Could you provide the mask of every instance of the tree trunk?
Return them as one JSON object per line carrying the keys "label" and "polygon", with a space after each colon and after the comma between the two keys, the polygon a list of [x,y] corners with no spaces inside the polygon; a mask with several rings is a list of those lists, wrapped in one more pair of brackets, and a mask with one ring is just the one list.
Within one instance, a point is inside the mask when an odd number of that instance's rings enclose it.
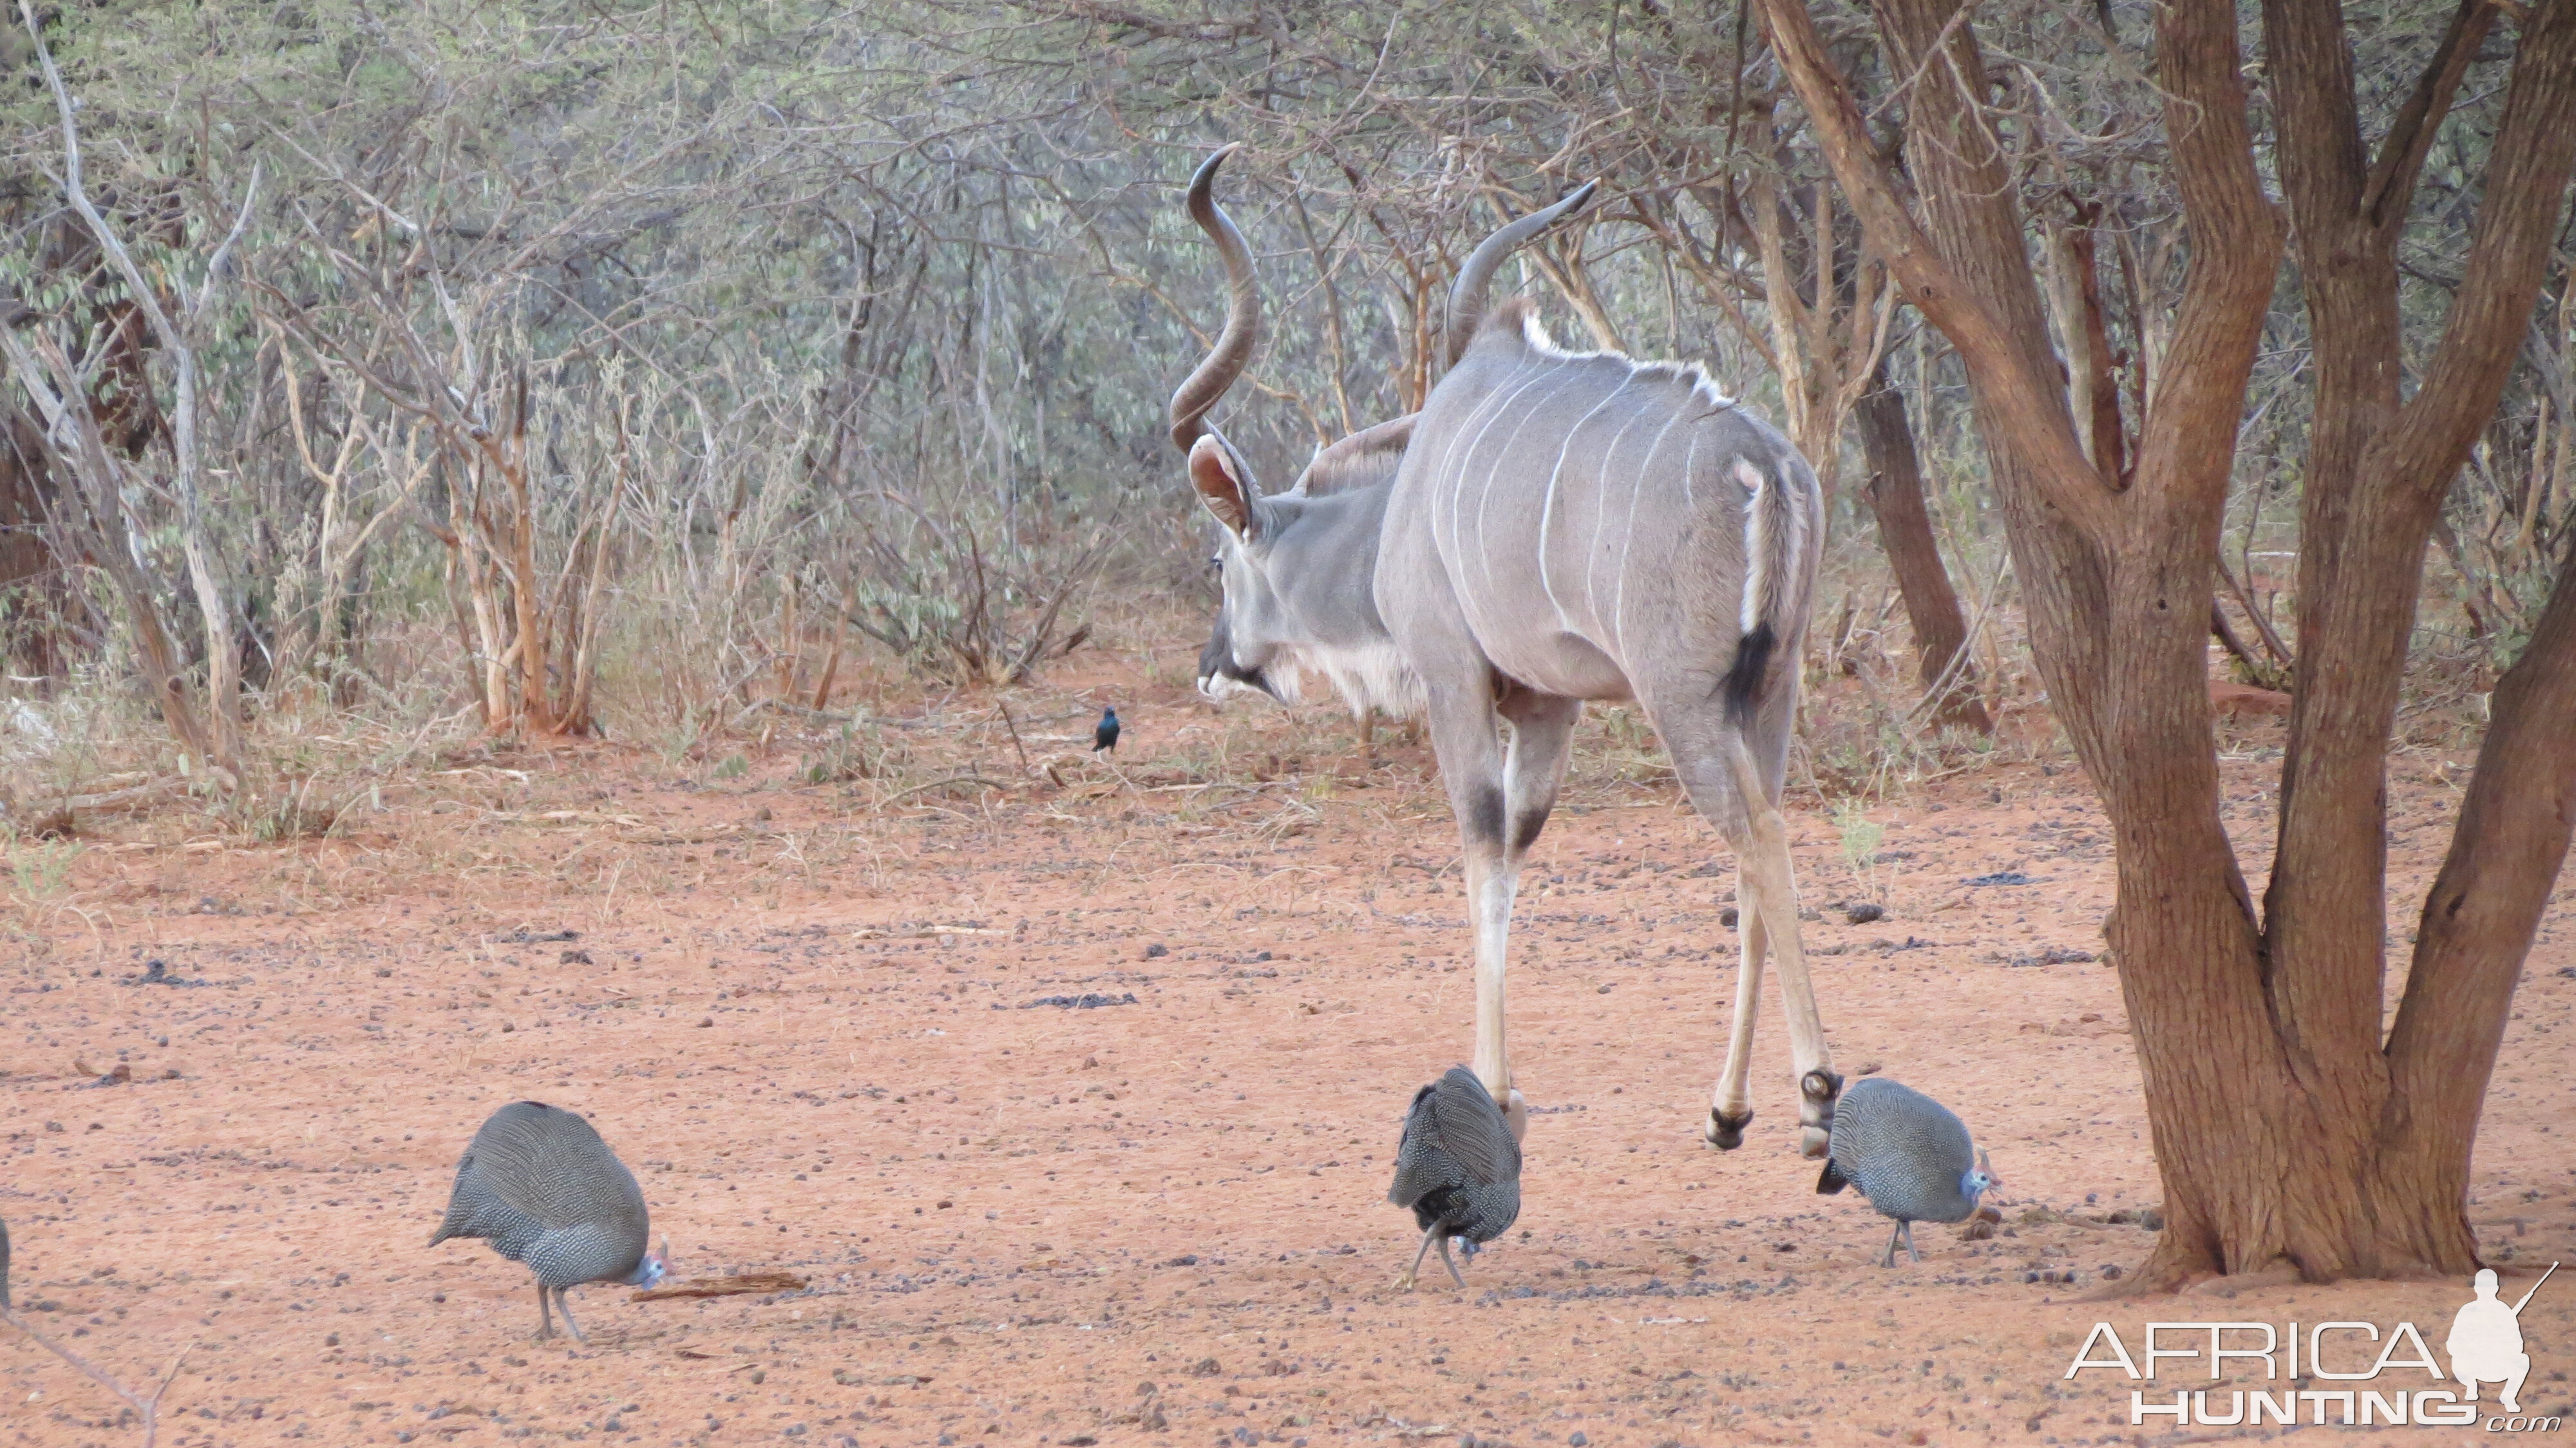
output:
{"label": "tree trunk", "polygon": [[[2522,876],[2538,870],[2544,897],[2566,849],[2563,827],[2546,854],[2505,855],[2470,833],[2490,826],[2466,809],[2428,911],[2481,904],[2472,918],[2420,933],[2418,962],[2439,961],[2450,994],[2411,989],[2388,1045],[2379,1043],[2385,968],[2385,752],[2393,727],[2428,539],[2443,500],[2507,381],[2544,272],[2576,147],[2564,119],[2576,99],[2576,7],[2555,4],[2524,22],[2462,286],[2412,399],[2403,397],[2396,252],[2417,166],[2495,10],[2464,3],[2374,162],[2360,138],[2349,72],[2317,61],[2347,51],[2340,10],[2320,0],[2269,0],[2264,20],[2283,138],[2283,187],[2295,215],[2317,369],[2302,513],[2296,688],[2282,776],[2280,841],[2265,911],[2273,1006],[2301,1095],[2317,1102],[2320,1133],[2307,1147],[2348,1190],[2298,1201],[2319,1239],[2300,1265],[2317,1277],[2426,1268],[2457,1274],[2475,1265],[2475,1242],[2460,1219],[2467,1155],[2511,987],[2531,934],[2510,928]],[[2558,735],[2525,737],[2526,758],[2482,752],[2482,771],[2491,766],[2533,792],[2570,750],[2561,713]],[[2461,1069],[2461,1057],[2412,1058],[2437,1039],[2468,1047],[2475,1087],[2410,1097],[2401,1077],[2428,1086]],[[2457,1141],[2457,1172],[2436,1170],[2442,1154],[2421,1144],[2421,1132]],[[2550,639],[2536,638],[2522,679],[2551,673]],[[2391,1122],[2418,1144],[2389,1156]],[[2421,1195],[2447,1178],[2456,1189],[2446,1200]],[[2505,984],[2474,988],[2501,970]]]}
{"label": "tree trunk", "polygon": [[2375,1136],[2377,1218],[2408,1256],[2456,1272],[2476,1260],[2476,1242],[2463,1207],[2476,1128],[2524,962],[2576,828],[2576,751],[2566,741],[2570,720],[2576,720],[2576,552],[2559,565],[2557,580],[2528,647],[2493,692],[2491,720],[2447,858],[2424,904],[2406,989],[2387,1049],[2391,1090]]}
{"label": "tree trunk", "polygon": [[174,488],[178,495],[181,548],[200,613],[207,650],[206,715],[207,743],[214,763],[236,771],[241,763],[240,652],[228,594],[209,538],[198,437],[199,409],[196,359],[192,350],[173,328],[164,340],[177,375],[173,416]]}
{"label": "tree trunk", "polygon": [[1873,373],[1873,388],[1856,404],[1855,413],[1869,476],[1867,492],[1883,550],[1895,575],[1918,652],[1918,677],[1926,690],[1939,690],[1934,717],[1938,722],[1990,734],[1993,726],[1979,692],[1974,668],[1967,655],[1968,631],[1960,603],[1942,560],[1928,513],[1919,459],[1902,394],[1887,385],[1884,364]]}
{"label": "tree trunk", "polygon": [[0,401],[0,650],[16,672],[47,680],[47,690],[58,687],[68,667],[62,643],[69,602],[67,565],[54,557],[45,532],[58,487],[45,466],[43,439],[35,423],[12,404]]}
{"label": "tree trunk", "polygon": [[2168,1220],[2140,1286],[2290,1262],[2311,1279],[2467,1268],[2475,1252],[2461,1210],[2476,1115],[2519,966],[2568,843],[2576,619],[2563,582],[2546,631],[2513,675],[2418,950],[2418,971],[2386,1049],[2380,1045],[2383,766],[2427,535],[2441,496],[2499,395],[2538,288],[2576,150],[2576,4],[2528,11],[2462,287],[2414,398],[2399,404],[2394,239],[2425,150],[2493,11],[2467,0],[2375,165],[2364,164],[2341,14],[2330,0],[2268,0],[2263,35],[2319,356],[2316,427],[2303,504],[2300,666],[2267,933],[2258,920],[2219,816],[2202,644],[2234,433],[2271,288],[2282,227],[2254,174],[2234,10],[2216,0],[2177,0],[2156,10],[2157,76],[2191,257],[2128,486],[2078,445],[2047,334],[1976,38],[1951,0],[1886,0],[1874,9],[1897,73],[1911,74],[1907,154],[1930,234],[1904,208],[1800,3],[1763,0],[1772,41],[1881,257],[1967,363],[2044,678],[2116,832],[2119,886],[2109,933],[2135,1029]]}

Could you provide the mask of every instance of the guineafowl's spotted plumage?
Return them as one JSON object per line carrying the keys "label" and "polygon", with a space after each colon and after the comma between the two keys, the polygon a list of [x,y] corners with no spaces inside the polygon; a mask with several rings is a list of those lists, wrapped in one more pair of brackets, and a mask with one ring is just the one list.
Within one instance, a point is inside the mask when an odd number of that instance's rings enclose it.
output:
{"label": "guineafowl's spotted plumage", "polygon": [[1871,1077],[1844,1090],[1831,1126],[1828,1161],[1818,1182],[1819,1194],[1837,1194],[1846,1184],[1857,1185],[1878,1212],[1898,1222],[1881,1265],[1892,1266],[1895,1247],[1901,1239],[1912,1260],[1920,1261],[1909,1232],[1913,1221],[1958,1222],[1974,1214],[1979,1196],[1992,1182],[1963,1122],[1938,1101],[1892,1080]]}
{"label": "guineafowl's spotted plumage", "polygon": [[1467,1256],[1506,1231],[1516,1219],[1520,1204],[1521,1151],[1501,1110],[1480,1080],[1464,1066],[1454,1066],[1438,1082],[1422,1087],[1412,1100],[1399,1146],[1390,1203],[1410,1209],[1426,1237],[1399,1283],[1410,1288],[1424,1254],[1436,1240],[1444,1262],[1461,1287],[1465,1285],[1448,1248],[1451,1238],[1463,1239]]}
{"label": "guineafowl's spotted plumage", "polygon": [[582,1336],[563,1294],[571,1286],[601,1280],[651,1287],[664,1273],[663,1257],[649,1250],[649,1216],[639,1185],[591,1125],[577,1114],[531,1100],[500,1107],[479,1129],[460,1161],[445,1217],[428,1245],[454,1238],[484,1238],[500,1256],[528,1265],[536,1275],[541,1307],[541,1339],[550,1335],[549,1293],[577,1339]]}

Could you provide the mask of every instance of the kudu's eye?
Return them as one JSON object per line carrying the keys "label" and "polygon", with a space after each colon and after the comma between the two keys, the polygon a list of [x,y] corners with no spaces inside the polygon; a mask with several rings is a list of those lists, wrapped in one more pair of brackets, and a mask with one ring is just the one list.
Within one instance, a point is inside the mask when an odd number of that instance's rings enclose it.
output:
{"label": "kudu's eye", "polygon": [[1220,554],[1211,556],[1208,565],[1211,571],[1221,571],[1224,556]]}

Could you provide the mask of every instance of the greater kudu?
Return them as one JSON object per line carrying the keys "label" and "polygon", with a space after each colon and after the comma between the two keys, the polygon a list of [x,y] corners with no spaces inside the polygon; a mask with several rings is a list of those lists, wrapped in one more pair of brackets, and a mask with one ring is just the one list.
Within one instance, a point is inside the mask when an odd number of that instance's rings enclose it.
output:
{"label": "greater kudu", "polygon": [[[1214,562],[1222,574],[1222,603],[1199,663],[1198,686],[1210,698],[1253,690],[1290,705],[1300,701],[1307,672],[1322,674],[1357,719],[1373,707],[1399,718],[1421,718],[1427,708],[1417,677],[1405,664],[1374,604],[1375,548],[1389,493],[1418,416],[1411,413],[1359,431],[1319,449],[1287,492],[1261,496],[1240,453],[1204,419],[1245,369],[1258,346],[1261,314],[1252,256],[1238,230],[1212,197],[1217,171],[1239,147],[1231,144],[1203,161],[1188,190],[1191,217],[1214,240],[1227,269],[1231,294],[1226,322],[1211,352],[1174,393],[1170,405],[1171,439],[1190,459],[1192,478],[1234,476],[1247,480],[1232,515],[1219,511],[1222,539]],[[1447,340],[1471,333],[1492,275],[1517,246],[1590,199],[1588,185],[1554,206],[1501,228],[1474,250],[1453,286]],[[1220,494],[1200,488],[1213,510]]]}
{"label": "greater kudu", "polygon": [[1823,1156],[1841,1078],[1832,1067],[1799,941],[1795,886],[1778,804],[1822,534],[1822,501],[1812,469],[1782,435],[1723,395],[1698,368],[1557,349],[1521,298],[1482,317],[1484,286],[1510,249],[1589,198],[1590,187],[1493,235],[1472,256],[1453,290],[1445,344],[1453,365],[1419,412],[1326,447],[1288,494],[1262,496],[1240,454],[1200,420],[1253,353],[1259,313],[1248,250],[1208,192],[1219,155],[1193,181],[1189,207],[1225,257],[1234,299],[1218,346],[1172,400],[1173,440],[1188,451],[1190,481],[1223,529],[1224,604],[1201,669],[1203,687],[1230,678],[1293,699],[1284,676],[1302,666],[1327,674],[1351,704],[1429,715],[1436,758],[1461,831],[1478,958],[1474,1070],[1521,1134],[1528,1114],[1513,1081],[1505,1035],[1506,946],[1519,863],[1547,819],[1563,777],[1571,730],[1584,700],[1638,702],[1666,744],[1686,793],[1736,851],[1742,958],[1727,1058],[1703,1132],[1712,1146],[1735,1148],[1751,1115],[1746,1083],[1765,952],[1778,958],[1808,1157]]}

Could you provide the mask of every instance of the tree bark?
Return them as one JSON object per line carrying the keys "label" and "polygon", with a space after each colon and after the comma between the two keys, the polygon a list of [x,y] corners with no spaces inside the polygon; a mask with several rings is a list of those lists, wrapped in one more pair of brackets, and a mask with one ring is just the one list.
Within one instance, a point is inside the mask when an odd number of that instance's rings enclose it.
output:
{"label": "tree bark", "polygon": [[2118,895],[2109,928],[2135,1030],[2169,1219],[2142,1286],[2290,1261],[2310,1279],[2468,1268],[2475,1250],[2461,1212],[2469,1146],[2515,977],[2567,845],[2576,698],[2576,606],[2562,581],[2545,630],[2510,676],[2450,862],[2428,905],[2415,978],[2384,1050],[2380,1038],[2384,760],[2427,536],[2442,495],[2499,396],[2534,300],[2576,152],[2576,4],[2527,11],[2463,285],[2417,392],[2400,400],[2395,240],[2427,142],[2487,24],[2477,0],[2465,4],[2374,166],[2359,141],[2348,47],[2334,0],[2267,0],[2264,38],[2318,359],[2317,408],[2303,519],[2299,668],[2281,840],[2262,929],[2219,817],[2202,645],[2234,430],[2272,285],[2283,230],[2253,171],[2234,10],[2214,0],[2177,0],[2156,10],[2156,72],[2191,257],[2126,491],[2083,456],[2051,355],[2004,147],[1992,132],[1979,47],[1952,0],[1883,0],[1874,11],[1896,72],[1910,75],[1907,154],[1926,224],[1919,226],[1869,145],[1856,108],[1798,0],[1763,0],[1767,29],[1879,254],[1967,362],[2044,677],[2117,835]]}
{"label": "tree bark", "polygon": [[1873,387],[1854,408],[1869,476],[1867,491],[1883,550],[1893,570],[1917,648],[1919,680],[1926,689],[1940,689],[1934,716],[1938,722],[1991,734],[1993,726],[1978,689],[1974,667],[1967,657],[1968,631],[1960,604],[1941,557],[1928,513],[1920,464],[1902,394],[1888,385],[1883,364],[1873,372]]}
{"label": "tree bark", "polygon": [[2391,1089],[2376,1132],[2375,1213],[2408,1257],[2454,1270],[2476,1260],[2476,1241],[2463,1208],[2476,1129],[2521,971],[2576,829],[2576,749],[2568,745],[2569,720],[2576,720],[2576,555],[2564,561],[2528,648],[2494,690],[2490,724],[2444,865],[2425,901],[2408,981],[2387,1049]]}
{"label": "tree bark", "polygon": [[13,405],[0,400],[0,648],[16,672],[52,681],[65,670],[64,634],[69,603],[68,560],[57,561],[45,538],[58,487],[45,463],[43,439],[35,423]]}

